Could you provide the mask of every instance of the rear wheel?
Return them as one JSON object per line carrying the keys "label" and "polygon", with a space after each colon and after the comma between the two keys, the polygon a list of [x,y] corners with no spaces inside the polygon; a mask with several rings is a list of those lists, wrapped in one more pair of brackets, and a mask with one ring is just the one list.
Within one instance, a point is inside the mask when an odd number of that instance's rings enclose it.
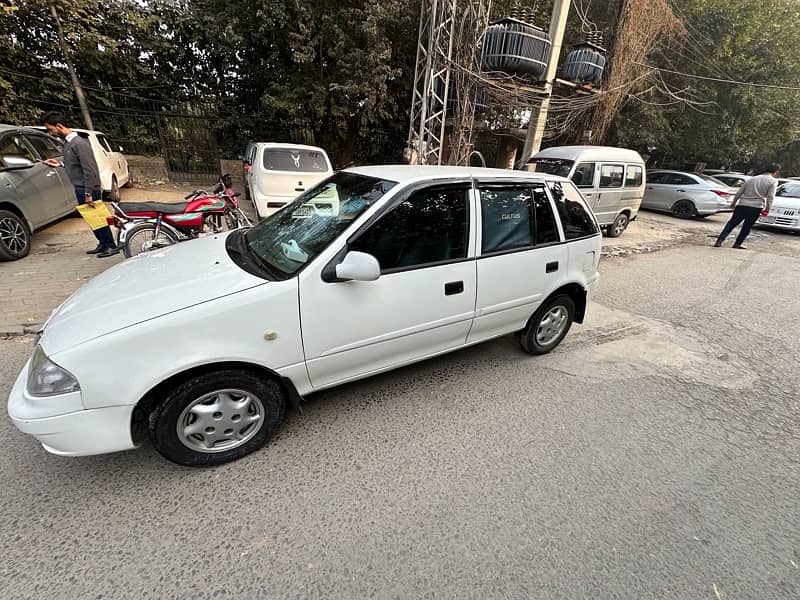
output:
{"label": "rear wheel", "polygon": [[629,224],[629,216],[625,213],[620,213],[616,218],[612,225],[608,226],[607,233],[608,237],[615,238],[621,236],[626,229]]}
{"label": "rear wheel", "polygon": [[191,466],[212,466],[232,461],[263,447],[285,415],[286,398],[280,385],[276,382],[245,370],[226,369],[196,376],[175,387],[153,411],[149,419],[149,430],[152,443],[163,456],[176,463]]}
{"label": "rear wheel", "polygon": [[30,251],[31,241],[31,233],[27,224],[23,218],[12,212],[4,210],[0,210],[0,260],[5,261],[18,260],[28,255]]}
{"label": "rear wheel", "polygon": [[157,240],[155,233],[156,226],[152,223],[143,223],[133,227],[126,236],[126,240],[122,248],[123,254],[127,258],[155,249],[168,246],[177,243],[178,239],[168,230],[162,227]]}
{"label": "rear wheel", "polygon": [[530,319],[525,329],[518,335],[521,346],[527,353],[535,355],[546,354],[555,348],[567,334],[573,322],[575,313],[575,303],[568,295],[559,295],[552,298],[542,305]]}
{"label": "rear wheel", "polygon": [[120,202],[121,198],[120,191],[116,175],[112,175],[111,188],[106,195],[106,200],[113,202]]}
{"label": "rear wheel", "polygon": [[696,210],[695,206],[691,201],[687,200],[680,200],[673,206],[672,211],[673,215],[678,218],[684,219],[688,219],[693,218],[696,214]]}

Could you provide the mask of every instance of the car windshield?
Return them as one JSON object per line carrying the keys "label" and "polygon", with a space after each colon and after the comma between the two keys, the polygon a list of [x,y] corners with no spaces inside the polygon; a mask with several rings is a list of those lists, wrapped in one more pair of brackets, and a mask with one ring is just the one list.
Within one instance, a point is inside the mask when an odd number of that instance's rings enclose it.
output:
{"label": "car windshield", "polygon": [[325,180],[296,199],[248,231],[246,238],[248,248],[266,267],[287,277],[291,276],[316,257],[356,219],[395,186],[396,182],[345,172],[340,172]]}
{"label": "car windshield", "polygon": [[564,177],[568,177],[574,163],[574,161],[566,159],[548,158],[539,158],[534,161],[532,170],[536,172],[550,174]]}
{"label": "car windshield", "polygon": [[321,151],[303,150],[288,149],[265,149],[263,153],[263,165],[264,169],[274,171],[311,172],[324,172],[328,170],[328,163]]}
{"label": "car windshield", "polygon": [[796,183],[786,183],[780,186],[776,194],[778,196],[785,197],[800,198],[800,182]]}

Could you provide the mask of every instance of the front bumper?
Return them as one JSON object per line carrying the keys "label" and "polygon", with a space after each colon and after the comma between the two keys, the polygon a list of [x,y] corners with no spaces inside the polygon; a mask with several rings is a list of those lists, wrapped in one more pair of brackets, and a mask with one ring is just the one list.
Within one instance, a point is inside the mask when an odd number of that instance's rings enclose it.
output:
{"label": "front bumper", "polygon": [[761,217],[757,220],[757,224],[759,225],[792,231],[800,231],[800,213],[793,211],[794,215],[787,215],[780,209],[777,213],[774,209],[767,217]]}
{"label": "front bumper", "polygon": [[36,438],[48,452],[62,456],[80,456],[100,454],[135,448],[131,433],[131,420],[134,406],[116,406],[87,410],[83,409],[79,392],[46,398],[31,397],[27,394],[26,387],[28,369],[27,365],[17,378],[8,401],[8,415],[17,429]]}
{"label": "front bumper", "polygon": [[265,196],[257,192],[253,196],[253,202],[255,206],[258,218],[264,218],[278,211],[294,199],[294,197],[280,196]]}

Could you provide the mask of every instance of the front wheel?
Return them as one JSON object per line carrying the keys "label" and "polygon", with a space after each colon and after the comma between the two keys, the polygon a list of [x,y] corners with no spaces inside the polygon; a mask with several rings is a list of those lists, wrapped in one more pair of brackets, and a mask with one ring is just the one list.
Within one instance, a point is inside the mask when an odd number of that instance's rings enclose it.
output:
{"label": "front wheel", "polygon": [[212,466],[232,461],[263,447],[285,415],[286,398],[280,385],[274,381],[245,370],[225,369],[196,376],[175,387],[151,413],[149,420],[150,439],[158,452],[171,461],[188,466]]}
{"label": "front wheel", "polygon": [[31,233],[27,224],[23,218],[12,212],[4,210],[0,210],[0,261],[8,261],[21,259],[29,254],[31,245]]}
{"label": "front wheel", "polygon": [[608,237],[615,238],[621,236],[626,229],[629,224],[629,216],[625,213],[620,213],[616,218],[612,225],[608,227],[607,233]]}
{"label": "front wheel", "polygon": [[145,252],[175,244],[179,241],[170,231],[162,227],[157,240],[155,234],[156,224],[147,222],[136,225],[129,231],[122,249],[124,256],[129,258]]}
{"label": "front wheel", "polygon": [[691,201],[687,200],[682,200],[673,205],[672,212],[675,217],[683,219],[688,219],[693,218],[696,214],[696,210],[694,205]]}
{"label": "front wheel", "polygon": [[555,348],[567,334],[573,322],[575,313],[575,303],[569,296],[559,295],[549,300],[539,308],[529,321],[526,327],[519,335],[519,340],[522,347],[527,353],[534,355],[546,354]]}

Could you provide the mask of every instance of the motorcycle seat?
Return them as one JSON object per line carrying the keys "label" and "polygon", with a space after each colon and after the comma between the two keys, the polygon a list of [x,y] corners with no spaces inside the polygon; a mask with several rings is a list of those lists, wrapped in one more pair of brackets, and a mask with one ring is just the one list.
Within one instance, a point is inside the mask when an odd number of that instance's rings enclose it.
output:
{"label": "motorcycle seat", "polygon": [[127,202],[125,203],[119,203],[119,208],[127,214],[142,212],[155,212],[163,214],[177,214],[184,213],[188,204],[187,202],[179,203],[143,202]]}

